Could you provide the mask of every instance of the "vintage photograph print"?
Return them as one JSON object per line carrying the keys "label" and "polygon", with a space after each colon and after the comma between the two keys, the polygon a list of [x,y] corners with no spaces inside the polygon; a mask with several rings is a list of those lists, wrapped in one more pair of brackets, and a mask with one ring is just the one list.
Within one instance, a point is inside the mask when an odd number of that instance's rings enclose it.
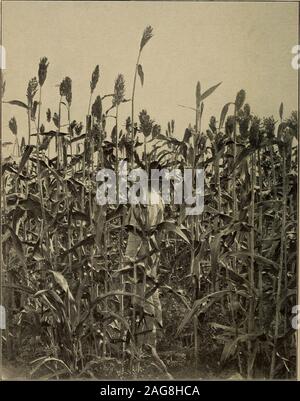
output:
{"label": "vintage photograph print", "polygon": [[297,376],[297,333],[300,323],[298,284],[298,79],[300,65],[299,6],[298,2],[140,1],[3,1],[1,5],[1,278],[0,320],[1,328],[1,379],[9,380],[295,380]]}

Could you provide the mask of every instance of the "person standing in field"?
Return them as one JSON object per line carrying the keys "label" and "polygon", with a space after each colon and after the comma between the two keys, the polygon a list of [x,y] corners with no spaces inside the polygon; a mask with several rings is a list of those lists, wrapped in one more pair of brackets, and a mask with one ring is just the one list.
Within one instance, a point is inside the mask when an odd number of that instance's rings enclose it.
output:
{"label": "person standing in field", "polygon": [[172,378],[163,362],[158,355],[156,350],[157,340],[157,329],[163,328],[162,313],[158,284],[158,269],[160,257],[159,246],[161,233],[156,230],[159,224],[163,222],[164,218],[164,210],[165,206],[161,195],[152,188],[150,175],[148,181],[148,202],[146,205],[140,204],[130,206],[127,224],[129,230],[128,239],[125,255],[125,266],[133,266],[136,271],[135,281],[134,274],[127,275],[125,282],[125,287],[127,291],[134,294],[131,298],[127,298],[127,302],[135,311],[136,322],[132,323],[136,325],[134,330],[137,346],[145,345],[150,347],[152,355],[156,362],[169,378]]}
{"label": "person standing in field", "polygon": [[129,229],[128,240],[125,255],[125,264],[129,264],[135,266],[137,273],[137,283],[133,283],[133,274],[127,277],[127,287],[131,292],[136,294],[136,296],[132,296],[131,301],[132,306],[135,307],[139,319],[136,332],[138,343],[144,343],[156,347],[156,329],[162,327],[162,312],[159,294],[159,290],[157,287],[158,267],[160,256],[158,245],[160,238],[159,234],[154,232],[158,225],[163,222],[164,212],[164,204],[160,194],[149,187],[148,192],[149,203],[146,205],[139,204],[135,205],[131,205],[127,221],[127,225]]}

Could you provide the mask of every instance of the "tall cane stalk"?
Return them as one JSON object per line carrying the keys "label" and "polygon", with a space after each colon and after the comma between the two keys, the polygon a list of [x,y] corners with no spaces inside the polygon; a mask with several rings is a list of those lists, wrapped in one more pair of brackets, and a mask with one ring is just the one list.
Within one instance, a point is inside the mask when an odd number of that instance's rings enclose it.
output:
{"label": "tall cane stalk", "polygon": [[[131,139],[132,143],[131,160],[131,168],[133,168],[134,158],[134,145],[135,123],[135,95],[137,74],[139,74],[142,83],[143,85],[144,77],[142,66],[139,64],[142,51],[147,42],[152,38],[153,34],[153,30],[151,26],[147,26],[144,31],[142,37],[135,66],[133,84],[131,102]],[[137,281],[138,280],[137,275],[137,268],[135,262],[133,267],[134,279],[134,300],[132,322],[133,323],[132,330],[133,338],[136,338],[136,300],[137,300],[136,296],[138,292]],[[132,365],[133,359],[131,362],[131,367]]]}

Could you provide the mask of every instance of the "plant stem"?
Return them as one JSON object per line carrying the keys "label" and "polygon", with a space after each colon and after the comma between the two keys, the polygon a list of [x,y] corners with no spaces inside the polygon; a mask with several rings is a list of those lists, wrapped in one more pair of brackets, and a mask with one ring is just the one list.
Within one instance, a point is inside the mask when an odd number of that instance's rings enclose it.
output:
{"label": "plant stem", "polygon": [[[251,170],[252,174],[251,181],[251,190],[250,213],[250,223],[251,227],[250,236],[250,250],[251,256],[250,263],[248,271],[248,279],[250,283],[250,286],[253,290],[254,286],[254,260],[255,248],[254,235],[255,213],[255,193],[256,169],[256,158],[254,153],[251,157]],[[253,293],[249,301],[249,305],[248,328],[248,334],[251,335],[254,329],[254,307],[255,299],[253,299]],[[247,373],[248,379],[252,378],[252,369],[253,365],[251,356],[252,346],[251,340],[249,340],[248,343]]]}
{"label": "plant stem", "polygon": [[[131,168],[133,168],[134,160],[134,106],[136,82],[138,68],[139,60],[140,60],[141,50],[139,50],[139,51],[135,68],[133,84],[131,103],[131,128],[132,132],[131,133],[132,146],[131,157]],[[137,281],[138,280],[137,275],[137,268],[135,263],[133,264],[134,286],[134,301],[132,317],[132,332],[135,344],[136,344],[136,300],[137,300],[136,296],[138,292]],[[133,360],[134,356],[132,353],[131,358],[131,365],[133,368]]]}
{"label": "plant stem", "polygon": [[131,164],[131,168],[133,168],[134,154],[134,109],[135,103],[134,105],[135,95],[136,83],[138,67],[141,54],[141,50],[139,50],[139,51],[135,68],[134,76],[132,93],[131,104],[131,117],[132,137],[132,145]]}
{"label": "plant stem", "polygon": [[284,143],[283,154],[283,171],[282,169],[283,176],[282,199],[282,215],[281,232],[280,251],[280,255],[279,270],[277,282],[276,303],[275,320],[274,341],[272,354],[271,361],[270,375],[270,379],[274,378],[275,367],[277,342],[279,334],[280,316],[280,309],[281,305],[280,301],[281,295],[282,277],[284,269],[284,255],[286,235],[286,200],[287,196],[286,183],[286,154],[285,145]]}

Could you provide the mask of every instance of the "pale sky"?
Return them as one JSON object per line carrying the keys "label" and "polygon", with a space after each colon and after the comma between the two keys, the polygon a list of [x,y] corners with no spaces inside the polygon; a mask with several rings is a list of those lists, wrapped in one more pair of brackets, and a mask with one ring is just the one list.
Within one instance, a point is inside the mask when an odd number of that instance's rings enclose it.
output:
{"label": "pale sky", "polygon": [[[223,82],[214,94],[205,101],[204,122],[213,114],[218,118],[224,104],[235,99],[236,92],[243,88],[247,94],[247,101],[254,112],[261,116],[273,115],[277,119],[280,102],[284,103],[285,116],[297,108],[297,72],[291,68],[291,49],[298,41],[298,11],[296,3],[139,2],[65,2],[53,1],[31,2],[3,1],[3,44],[6,49],[6,68],[5,73],[6,87],[5,100],[21,99],[26,102],[26,90],[29,79],[37,75],[38,60],[45,55],[50,61],[46,83],[43,88],[42,122],[46,121],[45,112],[49,106],[52,112],[58,110],[59,90],[56,86],[67,75],[73,80],[72,119],[84,122],[88,104],[90,76],[97,63],[100,67],[100,79],[94,95],[112,93],[115,77],[120,73],[124,74],[126,85],[126,97],[130,98],[135,64],[142,32],[147,25],[153,25],[154,36],[143,50],[141,61],[145,76],[144,88],[138,81],[136,95],[136,112],[144,108],[162,127],[164,132],[168,121],[175,118],[176,136],[181,137],[187,125],[194,122],[193,111],[178,108],[178,103],[194,107],[196,82],[201,81],[202,91],[219,82]],[[3,105],[3,140],[13,140],[8,128],[8,121],[13,115],[17,118],[20,140],[23,133],[27,139],[27,122],[25,110],[9,105]],[[130,103],[121,106],[122,124],[130,113]],[[110,100],[106,100],[105,108],[110,106]]]}

